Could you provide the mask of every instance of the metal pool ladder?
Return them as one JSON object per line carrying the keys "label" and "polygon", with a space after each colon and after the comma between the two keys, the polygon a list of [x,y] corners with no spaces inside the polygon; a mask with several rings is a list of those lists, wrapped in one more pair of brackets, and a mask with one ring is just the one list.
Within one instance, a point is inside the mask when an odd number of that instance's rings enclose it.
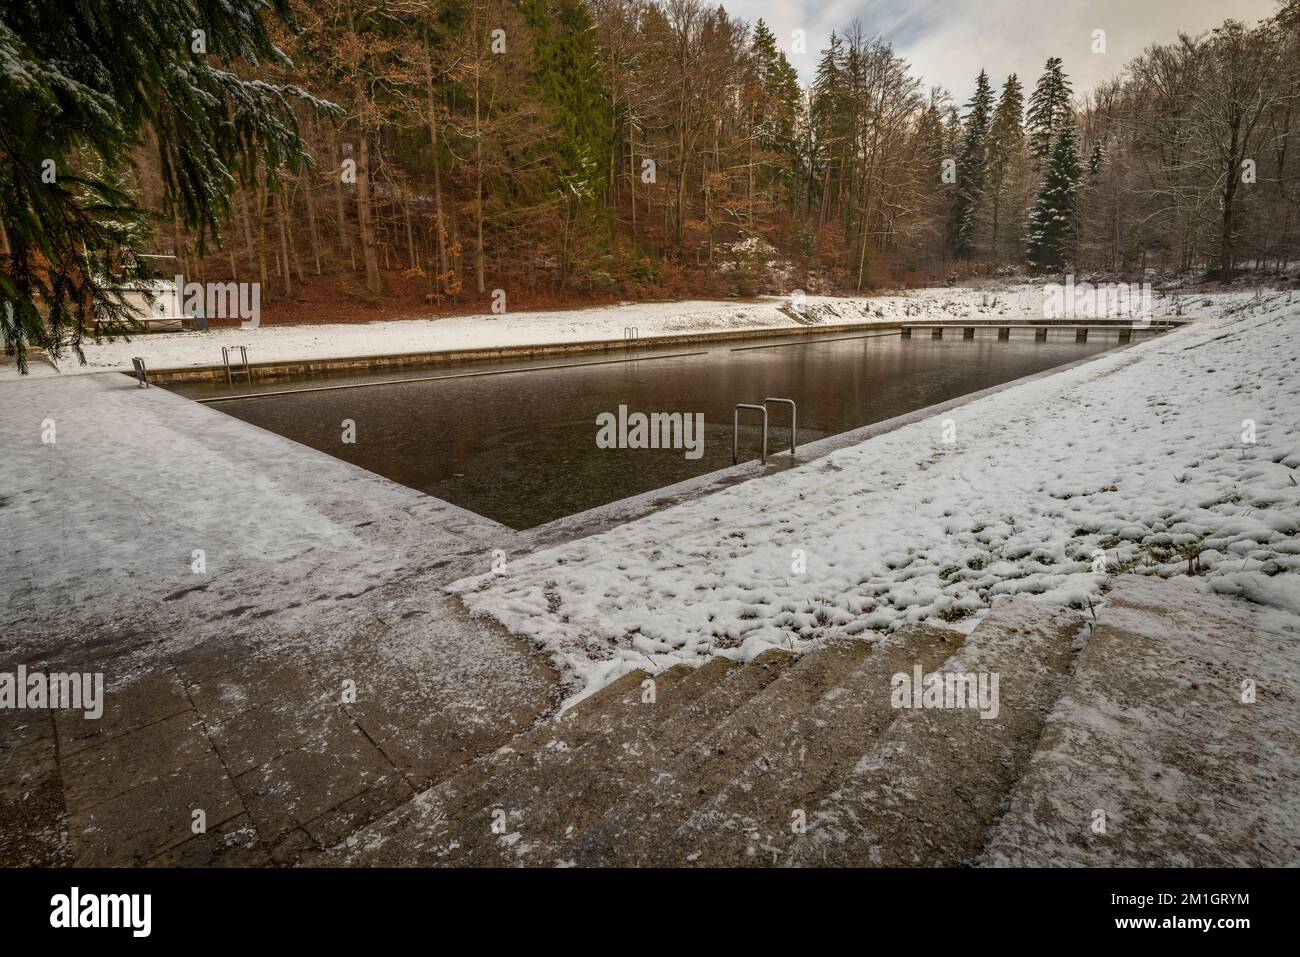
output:
{"label": "metal pool ladder", "polygon": [[[242,345],[238,347],[241,355],[241,363],[243,371],[248,383],[251,385],[253,381],[250,366],[247,355],[246,347]],[[229,347],[222,346],[223,362],[227,376],[228,384],[233,384],[233,379],[229,353]]]}
{"label": "metal pool ladder", "polygon": [[795,401],[789,398],[769,397],[763,400],[764,408],[769,403],[775,403],[788,404],[791,410],[791,444],[790,453],[793,459],[797,450],[797,407]]}
{"label": "metal pool ladder", "polygon": [[768,397],[760,404],[737,403],[733,411],[733,434],[732,455],[733,465],[738,464],[738,435],[740,410],[745,409],[761,412],[763,425],[760,463],[766,465],[768,443],[767,438],[769,419],[767,404],[775,402],[789,405],[791,409],[791,456],[794,457],[797,447],[797,408],[794,400],[786,398]]}

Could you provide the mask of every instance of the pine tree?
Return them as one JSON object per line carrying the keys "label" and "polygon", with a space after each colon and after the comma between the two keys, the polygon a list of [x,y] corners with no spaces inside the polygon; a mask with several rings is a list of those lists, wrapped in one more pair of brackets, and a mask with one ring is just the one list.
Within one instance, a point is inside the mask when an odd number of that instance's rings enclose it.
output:
{"label": "pine tree", "polygon": [[986,71],[981,70],[971,102],[967,106],[967,113],[958,147],[957,162],[958,187],[954,203],[955,252],[959,258],[968,258],[972,255],[974,243],[974,221],[976,209],[983,192],[985,180],[985,157],[992,107],[992,92]]}
{"label": "pine tree", "polygon": [[841,105],[843,51],[841,41],[832,30],[828,43],[819,60],[813,83],[812,111],[814,120],[819,127],[829,125]]}
{"label": "pine tree", "polygon": [[760,18],[755,25],[750,49],[755,60],[760,91],[759,96],[758,130],[763,147],[779,153],[788,153],[793,145],[795,120],[800,106],[800,88],[797,73],[777,45],[774,35]]}
{"label": "pine tree", "polygon": [[1030,99],[1027,124],[1030,133],[1031,151],[1036,160],[1040,162],[1051,153],[1055,136],[1073,122],[1072,93],[1068,77],[1063,73],[1062,61],[1058,56],[1046,60],[1045,69]]}
{"label": "pine tree", "polygon": [[1081,172],[1074,127],[1066,127],[1057,131],[1042,185],[1029,221],[1027,260],[1031,271],[1038,274],[1060,272],[1070,260],[1073,251],[1078,187]]}
{"label": "pine tree", "polygon": [[993,258],[999,259],[1003,239],[1008,231],[1005,214],[1004,193],[1022,176],[1024,144],[1023,119],[1023,92],[1017,75],[1013,73],[1005,81],[997,107],[992,118],[986,152],[985,173],[986,215],[989,231],[988,248]]}
{"label": "pine tree", "polygon": [[296,87],[243,78],[231,67],[289,63],[272,40],[269,21],[291,22],[285,0],[138,0],[132,3],[8,4],[0,12],[0,214],[8,254],[0,254],[0,324],[6,348],[26,371],[23,351],[30,343],[56,359],[68,348],[82,361],[82,333],[106,337],[130,331],[134,323],[121,288],[146,277],[148,271],[131,253],[144,242],[149,212],[119,177],[133,163],[133,150],[149,130],[155,135],[166,210],[197,233],[200,254],[230,213],[231,196],[240,180],[251,182],[261,169],[273,184],[276,169],[303,159],[292,101],[332,109]]}
{"label": "pine tree", "polygon": [[531,144],[535,152],[548,151],[548,165],[556,173],[553,193],[559,200],[561,220],[558,235],[561,291],[569,285],[574,248],[581,232],[588,239],[605,231],[595,213],[605,187],[607,170],[597,159],[606,155],[613,132],[613,121],[602,85],[591,17],[581,0],[525,0],[520,7],[532,32],[535,54],[534,74],[540,100],[546,108],[551,125],[560,131],[550,142]]}
{"label": "pine tree", "polygon": [[916,165],[913,187],[916,217],[922,236],[916,245],[928,258],[941,259],[949,232],[948,221],[952,206],[949,196],[950,186],[944,186],[942,178],[944,160],[951,155],[947,147],[943,120],[936,101],[932,98],[922,109],[917,119],[909,149],[910,155],[914,156]]}
{"label": "pine tree", "polygon": [[[587,158],[603,156],[612,132],[612,121],[602,87],[590,15],[581,0],[526,0],[521,5],[525,20],[532,29],[535,53],[534,70],[542,101],[550,110],[555,124],[564,131],[556,146],[561,162],[561,175],[570,175],[585,168]],[[591,186],[603,187],[603,182]]]}
{"label": "pine tree", "polygon": [[942,164],[946,156],[946,136],[942,118],[936,103],[930,101],[922,110],[917,120],[914,147],[923,182],[928,188],[941,182]]}
{"label": "pine tree", "polygon": [[774,35],[760,18],[755,25],[751,46],[758,65],[760,77],[765,93],[777,108],[775,112],[787,120],[797,107],[799,96],[799,85],[797,73],[777,45]]}
{"label": "pine tree", "polygon": [[1100,174],[1104,161],[1105,154],[1102,142],[1099,140],[1094,143],[1090,153],[1087,168],[1090,177],[1096,177]]}
{"label": "pine tree", "polygon": [[820,201],[817,218],[819,223],[825,221],[832,192],[832,178],[839,179],[842,175],[842,162],[840,157],[845,147],[847,133],[843,108],[843,48],[839,37],[832,31],[827,47],[822,53],[813,82],[809,110],[809,117],[815,146],[814,161],[821,164]]}

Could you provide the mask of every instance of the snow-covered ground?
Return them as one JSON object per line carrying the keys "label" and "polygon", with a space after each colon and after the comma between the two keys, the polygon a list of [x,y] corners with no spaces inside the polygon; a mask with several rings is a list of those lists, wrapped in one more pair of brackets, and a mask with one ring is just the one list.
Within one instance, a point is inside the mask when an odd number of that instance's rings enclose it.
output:
{"label": "snow-covered ground", "polygon": [[[60,363],[61,373],[130,369],[132,356],[142,356],[150,369],[220,364],[222,347],[247,346],[251,362],[313,359],[602,340],[622,340],[626,328],[635,327],[641,339],[704,332],[791,327],[798,325],[788,312],[792,299],[769,297],[753,302],[698,301],[632,304],[557,311],[324,325],[264,325],[255,329],[215,328],[207,332],[147,334],[113,342],[84,343],[87,366],[67,355]],[[1025,284],[999,289],[940,288],[912,290],[894,295],[858,298],[808,297],[803,300],[805,320],[819,324],[890,322],[909,319],[1004,318],[1018,320],[1043,318],[1043,286]],[[1155,299],[1153,313],[1160,316],[1199,309],[1204,297],[1186,294]],[[35,375],[55,374],[53,369],[34,358],[30,367]],[[0,380],[17,375],[12,363],[0,363]]]}
{"label": "snow-covered ground", "polygon": [[[467,579],[452,586],[474,612],[493,616],[552,655],[576,699],[635,667],[655,670],[720,655],[748,660],[770,646],[805,649],[830,634],[871,635],[928,618],[971,628],[998,594],[1028,592],[1081,607],[1103,600],[1108,576],[1126,571],[1163,576],[1201,574],[1215,591],[1269,606],[1295,630],[1300,609],[1300,297],[1276,292],[1259,298],[1237,294],[1194,299],[1200,321],[1175,333],[993,395],[778,474],[745,483],[594,536],[510,562],[503,575]],[[982,293],[941,292],[976,308]],[[954,442],[944,442],[948,419],[955,425]]]}

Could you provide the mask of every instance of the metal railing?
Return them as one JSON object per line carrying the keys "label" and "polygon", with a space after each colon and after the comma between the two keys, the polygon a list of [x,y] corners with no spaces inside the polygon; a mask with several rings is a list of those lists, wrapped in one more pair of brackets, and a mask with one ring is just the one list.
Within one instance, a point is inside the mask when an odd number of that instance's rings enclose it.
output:
{"label": "metal railing", "polygon": [[769,413],[767,407],[769,403],[788,404],[791,410],[791,443],[790,452],[792,459],[797,453],[797,407],[794,400],[780,397],[766,397],[761,405],[744,403],[737,403],[733,411],[733,427],[732,460],[733,465],[738,464],[738,438],[740,410],[745,409],[762,413],[762,440],[760,461],[764,466],[767,460],[768,444]]}
{"label": "metal railing", "polygon": [[761,412],[763,419],[761,463],[766,465],[767,449],[767,436],[768,412],[765,405],[738,403],[733,410],[733,438],[732,455],[733,465],[738,464],[738,434],[740,409],[747,409]]}
{"label": "metal railing", "polygon": [[763,404],[766,408],[767,403],[775,403],[788,404],[791,409],[791,442],[790,453],[793,458],[797,449],[797,407],[795,401],[787,398],[773,397],[768,397],[763,400]]}
{"label": "metal railing", "polygon": [[[241,355],[241,366],[248,382],[251,386],[253,380],[247,354],[246,347],[242,345],[238,347]],[[228,347],[222,345],[223,362],[227,376],[228,384],[233,384],[233,378]]]}

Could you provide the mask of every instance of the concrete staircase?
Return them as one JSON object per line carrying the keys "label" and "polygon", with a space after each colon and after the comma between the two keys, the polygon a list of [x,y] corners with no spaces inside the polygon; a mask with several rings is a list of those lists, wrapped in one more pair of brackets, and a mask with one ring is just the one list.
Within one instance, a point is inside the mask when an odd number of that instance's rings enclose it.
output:
{"label": "concrete staircase", "polygon": [[[879,641],[837,640],[800,657],[772,650],[742,666],[719,658],[695,670],[681,665],[655,677],[636,671],[478,760],[342,842],[314,864],[415,866],[688,866],[971,863],[984,848],[986,832],[998,819],[1036,746],[1044,718],[1062,690],[1082,621],[1078,614],[1015,596],[1000,602],[971,634],[916,624]],[[972,708],[894,707],[893,676],[913,676],[918,665],[923,675],[998,674],[998,716],[984,719]]]}
{"label": "concrete staircase", "polygon": [[[1294,676],[1300,671],[1300,624],[1214,594],[1200,581],[1116,578],[1097,619],[1026,596],[1004,597],[968,636],[953,630],[913,624],[875,643],[842,639],[799,657],[774,649],[743,666],[718,658],[697,669],[675,667],[654,678],[637,671],[489,753],[333,847],[317,864],[429,866],[876,866],[1226,864],[1269,866],[1300,863],[1300,702]],[[997,677],[997,695],[938,707],[895,686],[920,672],[956,692],[965,680]],[[1248,677],[1257,695],[1244,704],[1241,683]]]}
{"label": "concrete staircase", "polygon": [[1127,576],[1116,581],[1066,688],[1047,718],[1037,750],[1013,790],[1009,807],[990,835],[978,864],[998,866],[1179,867],[1295,867],[1300,861],[1300,624],[1294,616],[1215,593],[1196,579]]}

